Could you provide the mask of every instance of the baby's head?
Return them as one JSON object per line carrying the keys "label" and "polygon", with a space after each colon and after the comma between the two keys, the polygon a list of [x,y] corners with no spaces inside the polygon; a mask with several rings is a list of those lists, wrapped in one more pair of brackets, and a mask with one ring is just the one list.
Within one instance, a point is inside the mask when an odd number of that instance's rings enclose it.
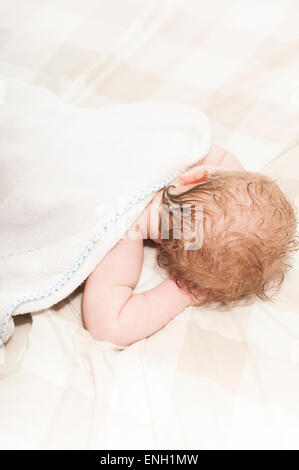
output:
{"label": "baby's head", "polygon": [[[262,174],[243,171],[222,171],[214,171],[205,181],[184,192],[175,194],[175,186],[168,186],[163,190],[160,223],[160,240],[158,259],[158,264],[167,269],[168,273],[177,280],[179,286],[184,287],[204,305],[216,302],[226,306],[235,300],[248,299],[255,295],[264,300],[270,300],[270,295],[277,292],[290,265],[291,256],[298,248],[298,240],[296,230],[296,209],[283,193],[275,181]],[[188,210],[181,210],[191,205],[190,223],[197,236],[201,230],[202,236],[201,248],[189,249],[188,244],[190,231],[182,229],[181,238],[175,238],[174,233],[180,220],[187,217]],[[166,219],[169,219],[169,239],[161,237]],[[197,211],[200,206],[203,212]]]}

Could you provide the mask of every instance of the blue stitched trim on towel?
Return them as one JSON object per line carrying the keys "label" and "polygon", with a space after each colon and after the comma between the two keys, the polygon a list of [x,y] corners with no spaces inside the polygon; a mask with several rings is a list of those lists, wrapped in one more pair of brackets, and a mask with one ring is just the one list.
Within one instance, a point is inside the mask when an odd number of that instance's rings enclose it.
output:
{"label": "blue stitched trim on towel", "polygon": [[81,255],[79,257],[70,268],[56,284],[49,289],[39,292],[32,292],[22,297],[18,297],[16,301],[7,307],[4,312],[0,314],[0,345],[3,343],[7,329],[8,323],[14,309],[19,305],[30,301],[39,300],[48,297],[50,297],[61,289],[78,271],[93,248],[101,238],[111,224],[117,220],[119,216],[123,214],[130,209],[133,204],[137,203],[154,192],[158,191],[174,179],[181,173],[192,167],[195,163],[194,162],[187,166],[181,171],[164,178],[160,183],[154,184],[142,191],[137,195],[121,210],[116,213],[114,218],[110,219],[110,221],[103,226],[101,231],[98,231],[94,237],[90,239]]}

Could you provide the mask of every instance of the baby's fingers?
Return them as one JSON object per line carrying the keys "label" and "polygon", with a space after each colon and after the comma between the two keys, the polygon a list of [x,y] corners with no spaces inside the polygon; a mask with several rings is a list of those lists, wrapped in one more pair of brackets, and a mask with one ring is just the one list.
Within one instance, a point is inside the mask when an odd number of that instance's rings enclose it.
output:
{"label": "baby's fingers", "polygon": [[208,174],[206,170],[201,170],[194,173],[188,174],[183,174],[178,177],[186,184],[200,183],[201,182],[207,179]]}

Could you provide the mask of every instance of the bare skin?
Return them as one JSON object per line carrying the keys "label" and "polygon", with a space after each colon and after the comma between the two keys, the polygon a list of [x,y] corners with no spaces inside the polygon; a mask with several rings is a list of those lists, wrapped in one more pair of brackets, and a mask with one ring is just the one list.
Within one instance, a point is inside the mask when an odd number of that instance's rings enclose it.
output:
{"label": "bare skin", "polygon": [[[115,344],[126,346],[151,335],[160,329],[187,307],[194,304],[194,300],[186,290],[178,287],[174,279],[166,279],[157,286],[141,294],[133,294],[141,273],[143,261],[143,239],[151,238],[155,243],[161,243],[158,237],[159,215],[162,198],[162,190],[159,190],[137,220],[126,233],[126,237],[122,239],[106,255],[87,279],[84,290],[82,304],[84,325],[96,340],[110,341]],[[226,169],[233,170],[244,170],[237,158],[227,151],[219,147],[213,146],[207,155],[197,164],[174,180],[171,184],[175,186],[177,193],[185,191],[207,178],[209,173]]]}

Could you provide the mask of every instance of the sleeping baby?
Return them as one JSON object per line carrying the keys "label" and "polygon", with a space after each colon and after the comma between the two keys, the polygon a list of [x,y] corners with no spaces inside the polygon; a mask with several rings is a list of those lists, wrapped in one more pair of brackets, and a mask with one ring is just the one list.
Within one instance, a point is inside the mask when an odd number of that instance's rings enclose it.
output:
{"label": "sleeping baby", "polygon": [[[291,254],[298,249],[295,208],[272,179],[260,173],[247,172],[233,155],[224,149],[214,146],[200,162],[174,180],[166,187],[156,192],[152,200],[116,246],[109,251],[86,281],[82,303],[84,325],[95,339],[109,341],[116,344],[126,346],[151,335],[164,326],[188,306],[205,306],[210,304],[230,306],[239,300],[246,300],[255,297],[268,301],[278,290],[290,265]],[[169,277],[155,287],[143,293],[133,294],[141,272],[143,261],[143,240],[148,238],[154,241],[158,250],[157,260],[159,265],[167,270]]]}

